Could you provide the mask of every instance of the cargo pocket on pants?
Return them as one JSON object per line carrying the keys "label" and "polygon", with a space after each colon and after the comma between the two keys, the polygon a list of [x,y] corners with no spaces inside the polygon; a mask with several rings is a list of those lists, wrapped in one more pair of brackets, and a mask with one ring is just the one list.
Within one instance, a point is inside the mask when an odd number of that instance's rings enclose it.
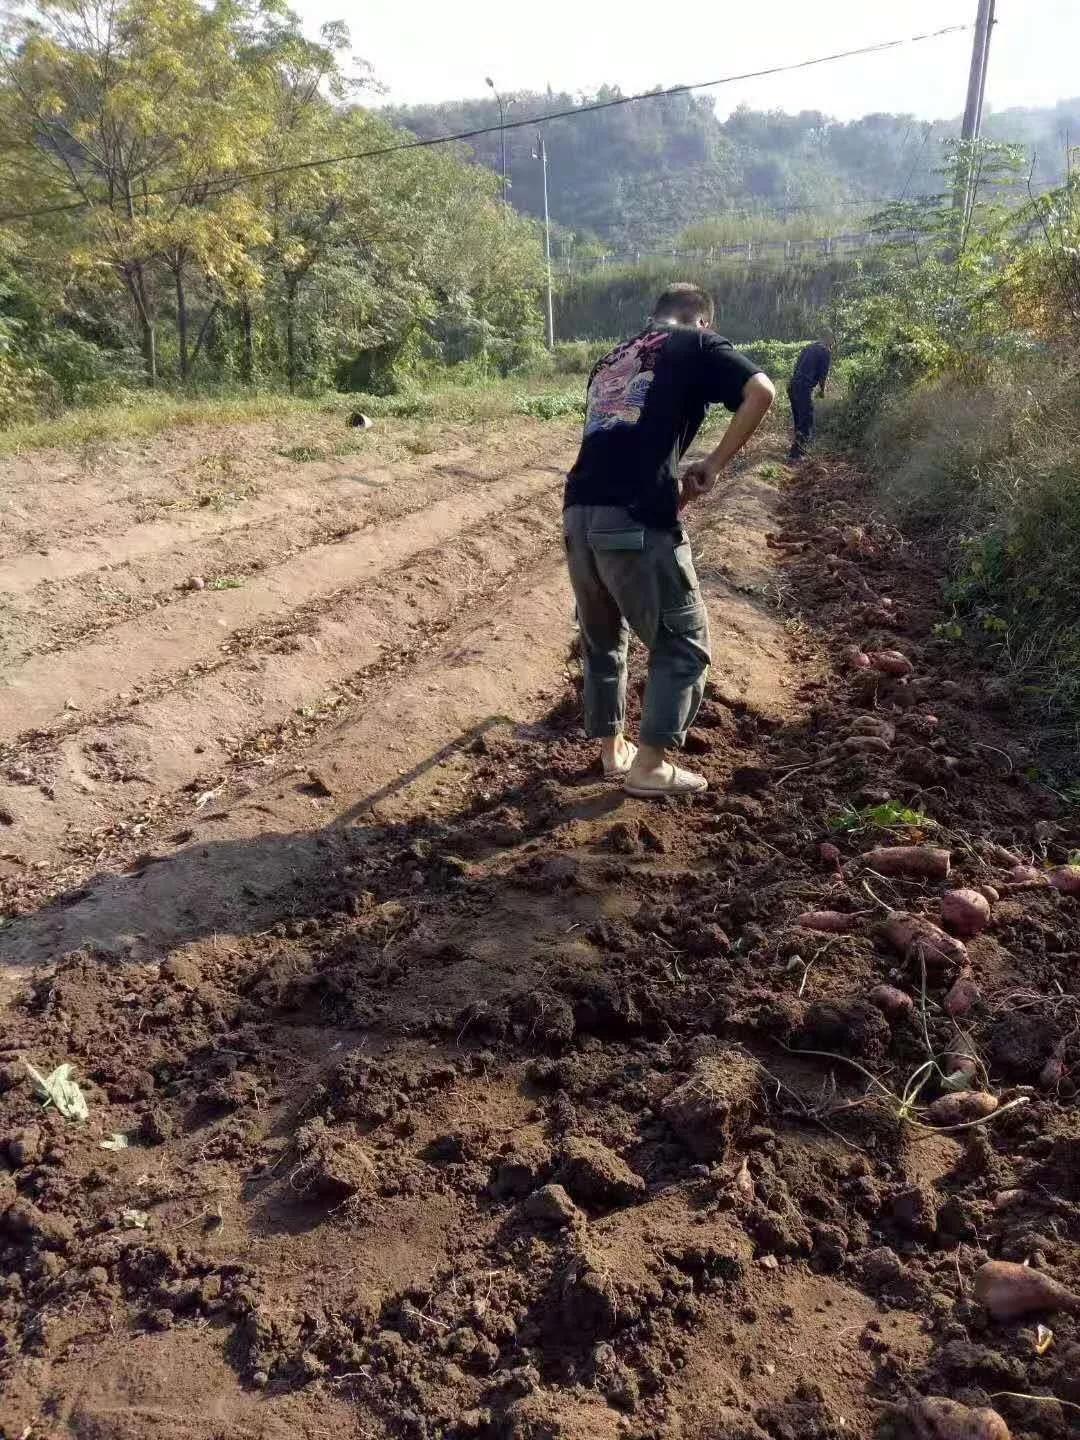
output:
{"label": "cargo pocket on pants", "polygon": [[663,610],[661,617],[662,623],[669,632],[692,641],[696,641],[703,649],[708,649],[708,617],[704,606],[699,600],[684,606]]}
{"label": "cargo pocket on pants", "polygon": [[692,548],[688,541],[674,546],[674,558],[679,572],[689,591],[696,592],[700,586],[693,561]]}
{"label": "cargo pocket on pants", "polygon": [[645,548],[645,531],[640,526],[615,530],[590,530],[587,535],[587,542],[595,551],[631,551],[642,552]]}

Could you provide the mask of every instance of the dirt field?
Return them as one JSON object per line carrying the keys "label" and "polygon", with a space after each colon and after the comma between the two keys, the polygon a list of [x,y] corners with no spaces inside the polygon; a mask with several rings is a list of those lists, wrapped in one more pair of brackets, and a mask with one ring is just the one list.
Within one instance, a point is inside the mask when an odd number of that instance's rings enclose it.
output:
{"label": "dirt field", "polygon": [[[580,734],[572,626],[558,530],[558,493],[575,438],[568,426],[521,421],[450,431],[389,422],[350,441],[327,419],[188,430],[77,455],[43,452],[0,463],[0,956],[7,1007],[0,1048],[0,1427],[4,1440],[311,1440],[331,1436],[466,1440],[823,1440],[954,1436],[912,1418],[913,1397],[930,1393],[1000,1410],[1016,1438],[1080,1435],[1080,1321],[1064,1308],[993,1319],[972,1281],[988,1258],[1026,1262],[1080,1291],[1080,1133],[1072,1068],[1080,1058],[1080,902],[1046,881],[1080,846],[1077,818],[1027,777],[1030,738],[942,638],[935,561],[875,519],[858,477],[835,465],[786,482],[766,440],[693,524],[717,661],[691,751],[714,785],[705,800],[647,806],[602,783]],[[889,912],[936,918],[947,888],[995,886],[989,927],[966,944],[889,947]],[[951,852],[950,880],[891,876],[862,853],[908,841]],[[90,1109],[83,1123],[42,1108],[22,1059],[44,1072],[71,1061]],[[928,1109],[967,1065],[999,1111],[959,1130]],[[852,668],[851,645],[909,656],[910,677]],[[820,908],[847,915],[845,930],[821,934],[796,922]],[[871,991],[887,982],[916,1003],[901,1013]]]}

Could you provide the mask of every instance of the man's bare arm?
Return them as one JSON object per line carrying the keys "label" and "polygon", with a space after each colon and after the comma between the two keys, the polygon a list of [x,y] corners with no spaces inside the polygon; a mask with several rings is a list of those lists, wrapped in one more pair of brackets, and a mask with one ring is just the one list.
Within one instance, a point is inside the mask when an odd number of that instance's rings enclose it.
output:
{"label": "man's bare arm", "polygon": [[704,459],[689,466],[682,476],[682,504],[708,493],[714,486],[720,474],[756,431],[767,413],[775,397],[775,388],[771,380],[761,372],[749,378],[744,388],[741,402],[715,449]]}

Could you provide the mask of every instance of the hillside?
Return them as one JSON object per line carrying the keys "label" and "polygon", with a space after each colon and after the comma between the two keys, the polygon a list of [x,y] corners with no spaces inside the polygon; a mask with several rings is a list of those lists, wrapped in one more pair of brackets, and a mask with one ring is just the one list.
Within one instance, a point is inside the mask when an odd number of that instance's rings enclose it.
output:
{"label": "hillside", "polygon": [[[549,159],[550,206],[562,254],[583,241],[599,241],[613,249],[651,246],[677,237],[687,226],[730,211],[793,210],[808,222],[819,211],[828,231],[848,211],[854,218],[866,212],[868,202],[933,188],[941,140],[956,132],[956,122],[944,121],[929,127],[909,115],[877,114],[842,124],[819,110],[790,114],[739,109],[722,121],[706,96],[678,95],[549,122],[545,128]],[[1047,108],[1004,111],[986,120],[989,138],[1021,141],[1036,154],[1036,178],[1045,183],[1062,175],[1066,134],[1080,137],[1080,97]],[[425,138],[499,123],[497,102],[490,96],[387,111],[388,118]],[[531,129],[506,131],[510,199],[517,209],[532,216],[542,214],[541,167],[532,157],[535,137]],[[606,86],[594,96],[527,92],[513,96],[508,118],[546,114],[613,98],[621,92]],[[471,143],[475,160],[499,171],[501,158],[500,135],[494,132]]]}

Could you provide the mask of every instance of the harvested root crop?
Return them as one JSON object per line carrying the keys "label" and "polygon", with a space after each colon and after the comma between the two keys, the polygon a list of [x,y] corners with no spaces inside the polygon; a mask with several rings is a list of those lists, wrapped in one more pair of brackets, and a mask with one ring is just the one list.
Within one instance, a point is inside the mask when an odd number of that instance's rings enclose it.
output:
{"label": "harvested root crop", "polygon": [[975,1273],[973,1288],[975,1297],[995,1319],[1004,1321],[1017,1319],[1039,1311],[1063,1311],[1080,1314],[1080,1297],[1046,1273],[1021,1264],[1005,1261],[989,1261]]}

